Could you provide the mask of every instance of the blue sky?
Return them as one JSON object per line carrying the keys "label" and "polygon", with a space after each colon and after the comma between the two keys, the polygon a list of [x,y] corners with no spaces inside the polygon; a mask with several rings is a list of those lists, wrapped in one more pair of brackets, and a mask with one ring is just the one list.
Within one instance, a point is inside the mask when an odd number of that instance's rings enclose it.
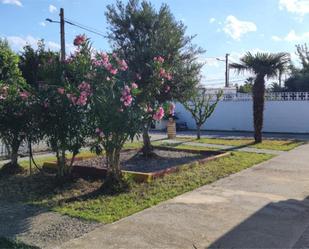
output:
{"label": "blue sky", "polygon": [[[197,35],[194,42],[208,51],[199,59],[206,63],[203,70],[203,84],[210,86],[222,85],[224,81],[224,63],[215,59],[218,57],[223,59],[226,53],[230,54],[231,61],[235,61],[247,51],[256,52],[290,52],[293,59],[295,59],[295,44],[309,42],[309,0],[177,0],[152,0],[151,2],[158,8],[163,3],[167,3],[176,19],[183,21],[187,27],[187,35]],[[0,0],[0,37],[6,37],[15,51],[19,51],[25,43],[35,44],[37,39],[44,38],[48,47],[55,50],[59,49],[59,28],[57,24],[46,23],[44,18],[58,19],[59,8],[63,7],[65,11],[65,17],[101,31],[105,34],[107,26],[104,14],[107,4],[114,3],[115,0]],[[109,46],[107,41],[102,37],[80,30],[76,27],[66,25],[66,34],[67,50],[72,49],[72,41],[75,35],[81,33],[86,33],[92,40],[96,49],[108,50]],[[237,75],[231,72],[231,82],[241,84],[246,75]]]}

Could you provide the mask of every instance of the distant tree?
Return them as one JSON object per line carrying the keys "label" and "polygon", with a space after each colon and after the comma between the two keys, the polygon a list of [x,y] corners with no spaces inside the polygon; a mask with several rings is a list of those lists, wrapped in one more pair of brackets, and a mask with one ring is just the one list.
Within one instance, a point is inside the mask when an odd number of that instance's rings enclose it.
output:
{"label": "distant tree", "polygon": [[15,83],[17,81],[22,81],[22,76],[21,72],[18,67],[19,58],[17,54],[11,50],[7,41],[3,39],[0,38],[0,81],[4,82],[7,84]]}
{"label": "distant tree", "polygon": [[278,77],[280,71],[289,64],[290,60],[289,54],[285,53],[267,54],[269,53],[258,53],[253,55],[249,52],[241,58],[239,63],[233,63],[229,65],[240,73],[246,71],[251,72],[255,75],[255,79],[253,87],[253,105],[254,127],[255,132],[254,134],[255,142],[258,143],[262,142],[263,115],[264,110],[265,94],[265,78],[269,78]]}
{"label": "distant tree", "polygon": [[[153,104],[160,105],[167,101],[174,99],[181,101],[187,100],[190,96],[192,91],[199,81],[199,74],[202,64],[198,62],[197,57],[204,51],[191,44],[194,37],[185,35],[186,27],[175,19],[167,5],[163,4],[158,11],[153,6],[150,2],[134,0],[129,0],[126,5],[120,1],[117,1],[116,5],[109,5],[107,9],[106,16],[110,31],[108,36],[113,47],[121,57],[125,58],[128,64],[128,68],[130,80],[136,82],[143,93],[137,97],[137,103],[150,107],[155,111],[157,108]],[[159,56],[165,59],[163,63],[165,68],[170,68],[170,71],[161,73],[169,73],[169,80],[165,80],[162,90],[158,90],[153,74],[151,66],[154,58]],[[144,145],[143,151],[146,156],[151,155],[152,148],[149,136],[149,131],[152,121],[151,115],[145,116],[144,125],[143,137]]]}
{"label": "distant tree", "polygon": [[254,81],[254,77],[250,77],[248,78],[247,78],[244,84],[244,85],[239,86],[238,91],[240,93],[252,93],[252,89]]}
{"label": "distant tree", "polygon": [[193,96],[189,101],[183,103],[184,107],[190,112],[194,120],[195,120],[197,132],[197,139],[200,139],[201,135],[201,127],[213,113],[222,95],[222,91],[220,91],[216,94],[211,94],[207,93],[207,90],[203,88],[199,88]]}
{"label": "distant tree", "polygon": [[48,62],[46,61],[59,58],[59,53],[48,50],[45,49],[45,45],[44,40],[39,40],[37,43],[37,49],[36,49],[29,45],[24,46],[22,51],[19,57],[20,58],[19,63],[19,67],[22,73],[22,75],[26,81],[26,83],[35,88],[37,88],[40,82],[44,81],[45,76],[41,67]]}
{"label": "distant tree", "polygon": [[269,86],[268,91],[273,92],[281,92],[285,91],[285,88],[281,87],[279,83],[275,82],[274,82]]}
{"label": "distant tree", "polygon": [[287,91],[297,92],[305,91],[309,91],[309,50],[307,44],[302,44],[304,45],[296,45],[296,55],[298,56],[301,66],[300,68],[299,68],[292,64],[290,67],[291,73],[290,77],[285,81],[285,87]]}

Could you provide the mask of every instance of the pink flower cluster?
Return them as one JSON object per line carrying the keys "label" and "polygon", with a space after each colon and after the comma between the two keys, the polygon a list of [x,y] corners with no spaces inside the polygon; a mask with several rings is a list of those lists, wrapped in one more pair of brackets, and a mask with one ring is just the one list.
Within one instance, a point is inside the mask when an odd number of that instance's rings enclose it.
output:
{"label": "pink flower cluster", "polygon": [[166,93],[168,93],[170,90],[170,86],[168,85],[166,85],[164,91]]}
{"label": "pink flower cluster", "polygon": [[74,40],[73,44],[76,46],[80,46],[86,42],[86,36],[84,35],[77,35],[75,39]]}
{"label": "pink flower cluster", "polygon": [[159,121],[164,117],[165,113],[163,107],[159,107],[156,112],[153,116],[153,119],[157,121]]}
{"label": "pink flower cluster", "polygon": [[154,59],[154,62],[164,63],[164,61],[165,61],[163,57],[159,56],[155,57],[154,57],[153,61]]}
{"label": "pink flower cluster", "polygon": [[126,71],[128,68],[128,66],[125,60],[122,60],[118,59],[117,62],[120,70],[122,71]]}
{"label": "pink flower cluster", "polygon": [[29,98],[30,94],[30,93],[26,91],[23,91],[19,93],[19,97],[20,96],[22,100],[27,100]]}
{"label": "pink flower cluster", "polygon": [[131,93],[131,88],[130,90],[129,86],[126,85],[123,90],[122,93],[122,97],[121,95],[120,101],[123,102],[124,106],[128,107],[129,106],[131,105],[133,99]]}
{"label": "pink flower cluster", "polygon": [[98,136],[102,138],[103,136],[104,138],[104,133],[103,132],[100,128],[96,128],[95,132],[97,135]]}
{"label": "pink flower cluster", "polygon": [[107,70],[113,75],[116,75],[118,73],[118,69],[114,68],[112,64],[110,62],[109,55],[105,53],[101,53],[99,56],[101,57],[98,59],[93,59],[93,64],[96,66],[102,66]]}
{"label": "pink flower cluster", "polygon": [[[81,82],[83,83],[79,84],[78,88],[80,91],[78,98],[75,94],[69,93],[66,94],[67,98],[71,101],[73,105],[84,106],[87,104],[88,98],[91,94],[92,93],[91,90],[90,84],[86,82]],[[64,88],[58,88],[58,93],[63,94],[64,94],[65,91]]]}
{"label": "pink flower cluster", "polygon": [[137,89],[138,87],[138,86],[134,81],[131,85],[132,90],[133,89]]}
{"label": "pink flower cluster", "polygon": [[162,78],[169,80],[169,81],[172,80],[172,74],[168,72],[165,72],[167,71],[163,68],[161,68],[159,72],[159,76]]}

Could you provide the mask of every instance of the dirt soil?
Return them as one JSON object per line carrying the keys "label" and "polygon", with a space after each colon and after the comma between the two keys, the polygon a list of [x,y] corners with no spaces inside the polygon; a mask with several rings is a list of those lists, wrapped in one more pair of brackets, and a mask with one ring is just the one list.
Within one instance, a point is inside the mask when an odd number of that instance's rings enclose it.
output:
{"label": "dirt soil", "polygon": [[[121,153],[120,157],[121,165],[122,169],[130,171],[144,172],[147,173],[161,170],[184,164],[187,164],[206,157],[205,155],[197,153],[192,153],[180,151],[172,151],[156,149],[155,148],[154,152],[156,156],[152,158],[147,158],[143,157],[141,152],[131,151],[125,151]],[[75,165],[99,168],[106,168],[106,159],[102,156],[100,157],[92,158],[76,162]]]}

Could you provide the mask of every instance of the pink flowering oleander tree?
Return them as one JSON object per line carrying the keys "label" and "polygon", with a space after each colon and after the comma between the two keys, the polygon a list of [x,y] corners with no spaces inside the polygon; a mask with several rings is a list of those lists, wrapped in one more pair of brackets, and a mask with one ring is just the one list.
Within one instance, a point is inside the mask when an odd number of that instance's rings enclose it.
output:
{"label": "pink flowering oleander tree", "polygon": [[93,94],[91,98],[91,105],[93,132],[95,135],[96,142],[94,147],[97,152],[105,151],[106,155],[107,175],[107,179],[106,184],[113,186],[118,186],[123,184],[120,166],[120,152],[125,142],[129,139],[133,139],[135,135],[141,131],[143,109],[136,101],[137,96],[141,93],[136,83],[126,81],[126,72],[128,68],[125,60],[119,58],[115,53],[111,54],[103,53],[96,53],[92,61],[92,77],[91,81],[93,90]]}
{"label": "pink flowering oleander tree", "polygon": [[[86,144],[86,139],[89,132],[89,124],[88,120],[90,99],[92,92],[92,88],[89,82],[89,74],[91,67],[91,52],[89,42],[86,38],[80,39],[79,43],[73,42],[77,45],[75,53],[70,55],[64,63],[52,57],[41,67],[46,78],[39,88],[38,96],[40,103],[40,112],[39,119],[40,127],[51,149],[56,153],[58,168],[58,176],[62,177],[70,174],[75,156],[79,153],[80,149]],[[69,152],[73,153],[72,159],[68,160],[65,155]]]}
{"label": "pink flowering oleander tree", "polygon": [[28,86],[22,82],[13,83],[7,84],[4,82],[0,82],[0,137],[3,142],[7,145],[10,158],[10,162],[3,166],[1,170],[2,173],[14,174],[22,171],[22,168],[18,164],[18,151],[21,145],[26,139],[27,135],[31,134],[33,125],[33,108],[36,104],[36,100],[34,96]]}
{"label": "pink flowering oleander tree", "polygon": [[[149,74],[149,81],[152,83],[145,84],[142,90],[142,94],[138,98],[138,103],[144,107],[143,124],[143,139],[144,145],[142,150],[145,157],[151,157],[153,154],[153,147],[150,140],[149,134],[149,130],[153,121],[161,121],[163,117],[170,117],[174,115],[175,107],[174,103],[172,101],[173,98],[171,94],[172,88],[171,83],[173,79],[173,69],[169,65],[165,63],[165,59],[161,56],[155,56],[152,62],[148,64]],[[141,81],[137,75],[137,82]]]}

